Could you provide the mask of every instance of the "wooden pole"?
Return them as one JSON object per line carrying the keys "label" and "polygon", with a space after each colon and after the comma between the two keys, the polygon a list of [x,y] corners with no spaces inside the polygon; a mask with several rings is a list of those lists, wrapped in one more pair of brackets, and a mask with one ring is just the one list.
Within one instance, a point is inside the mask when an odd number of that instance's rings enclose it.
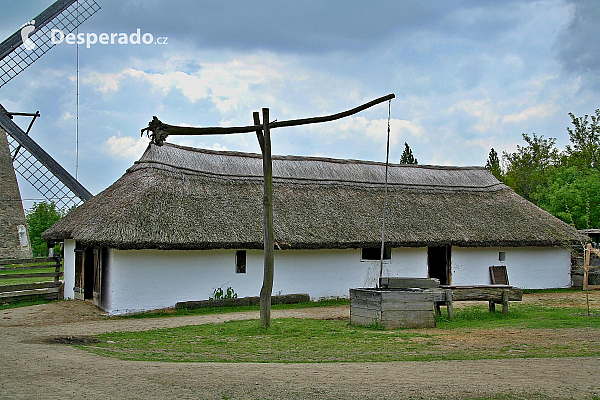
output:
{"label": "wooden pole", "polygon": [[[211,135],[232,134],[254,132],[263,129],[263,126],[256,124],[252,126],[234,127],[184,127],[171,125],[163,123],[155,115],[146,128],[141,130],[142,136],[146,131],[154,144],[162,145],[168,136],[173,135]],[[352,115],[385,101],[395,98],[395,94],[389,94],[349,110],[335,114],[325,116],[274,122],[269,125],[270,129],[282,127],[286,127],[333,121],[339,119]]]}
{"label": "wooden pole", "polygon": [[586,291],[588,288],[589,273],[591,257],[591,243],[588,243],[585,248],[584,251],[584,273],[582,286],[582,290]]}
{"label": "wooden pole", "polygon": [[[273,213],[273,194],[272,171],[271,145],[269,123],[269,108],[262,108],[263,118],[262,146],[264,182],[263,207],[264,250],[264,271],[263,284],[260,294],[260,318],[261,326],[269,329],[271,320],[270,316],[271,308],[271,299],[274,275],[274,236]],[[255,120],[258,115],[254,115]]]}

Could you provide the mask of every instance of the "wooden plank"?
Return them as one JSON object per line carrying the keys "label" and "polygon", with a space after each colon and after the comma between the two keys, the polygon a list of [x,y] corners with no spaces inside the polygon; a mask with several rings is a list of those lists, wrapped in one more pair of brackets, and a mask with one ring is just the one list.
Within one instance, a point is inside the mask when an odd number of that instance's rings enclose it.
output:
{"label": "wooden plank", "polygon": [[387,311],[415,310],[433,310],[434,304],[433,302],[399,302],[383,303],[379,305],[369,302],[365,302],[361,300],[353,300],[350,307],[355,308],[370,309],[374,310]]}
{"label": "wooden plank", "polygon": [[46,282],[40,282],[34,283],[24,284],[4,285],[0,286],[0,292],[6,292],[23,290],[38,289],[43,288],[56,287],[60,286],[61,282],[48,281]]}
{"label": "wooden plank", "polygon": [[353,308],[351,311],[350,315],[352,316],[356,316],[361,317],[373,319],[376,318],[381,315],[381,313],[375,310],[369,309],[357,308]]}
{"label": "wooden plank", "polygon": [[49,257],[44,258],[40,257],[42,258],[22,259],[8,259],[0,260],[0,266],[5,265],[15,265],[35,263],[52,262],[59,262],[61,258]]}
{"label": "wooden plank", "polygon": [[60,287],[54,287],[52,288],[47,288],[37,289],[25,290],[9,292],[4,292],[0,293],[0,299],[16,297],[25,296],[38,295],[42,295],[54,293],[58,294]]}
{"label": "wooden plank", "polygon": [[356,298],[367,299],[371,299],[375,300],[380,301],[382,291],[371,290],[361,289],[350,289],[350,299]]}
{"label": "wooden plank", "polygon": [[59,262],[58,264],[42,265],[37,265],[22,267],[0,267],[0,271],[13,271],[30,270],[41,269],[50,268],[54,268],[59,267],[59,269],[61,265]]}
{"label": "wooden plank", "polygon": [[489,269],[492,284],[510,285],[509,284],[508,275],[507,271],[506,266],[502,265],[500,266],[490,266]]}
{"label": "wooden plank", "polygon": [[382,293],[382,301],[389,301],[387,300],[396,301],[429,301],[433,302],[434,298],[434,293],[430,291],[428,292],[419,292],[397,291],[391,290]]}
{"label": "wooden plank", "polygon": [[496,288],[488,287],[473,287],[471,288],[456,288],[452,289],[453,297],[453,301],[488,301],[501,302],[503,290],[508,290],[509,296],[509,301],[522,301],[522,290],[517,288],[508,289],[500,287]]}
{"label": "wooden plank", "polygon": [[440,285],[439,279],[431,278],[418,278],[396,277],[381,277],[380,280],[380,287],[385,288],[391,289],[412,288],[423,288],[427,289],[432,288],[438,288]]}
{"label": "wooden plank", "polygon": [[369,325],[377,323],[377,319],[372,317],[353,315],[351,315],[350,320],[350,324],[359,325]]}
{"label": "wooden plank", "polygon": [[14,274],[8,274],[0,275],[0,280],[12,279],[27,278],[51,277],[59,277],[63,275],[62,271],[57,273],[55,272],[50,272],[48,273],[36,273]]}
{"label": "wooden plank", "polygon": [[435,327],[435,319],[432,311],[419,311],[415,312],[407,312],[402,315],[395,315],[390,318],[386,315],[382,315],[381,323],[388,329],[405,328],[414,328]]}

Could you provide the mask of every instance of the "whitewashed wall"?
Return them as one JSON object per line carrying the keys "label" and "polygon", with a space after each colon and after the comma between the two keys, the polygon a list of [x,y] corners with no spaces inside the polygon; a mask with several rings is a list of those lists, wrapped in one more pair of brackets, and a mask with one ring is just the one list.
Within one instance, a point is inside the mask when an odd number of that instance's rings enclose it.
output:
{"label": "whitewashed wall", "polygon": [[[102,306],[113,315],[173,306],[179,301],[207,299],[218,286],[225,290],[230,285],[240,297],[258,295],[262,286],[263,270],[263,252],[258,250],[247,250],[247,273],[238,275],[235,271],[235,250],[188,251],[140,250],[132,251],[110,250],[105,275]],[[379,262],[361,261],[360,249],[342,250],[291,250],[275,252],[274,294],[307,293],[314,299],[326,297],[348,297],[350,287],[374,286],[379,272]],[[383,273],[388,276],[400,276],[423,277],[427,275],[427,253],[425,248],[415,249],[393,249],[391,260],[386,260]]]}
{"label": "whitewashed wall", "polygon": [[[525,247],[521,248],[475,248],[453,247],[451,256],[452,262],[452,285],[492,284],[489,272],[489,266],[500,265],[506,265],[510,284],[517,287],[534,289],[568,287],[570,283],[570,250],[562,248]],[[506,255],[505,261],[499,261],[498,256],[502,250]]]}
{"label": "whitewashed wall", "polygon": [[73,299],[74,297],[75,269],[75,252],[74,252],[76,244],[75,240],[65,240],[63,249],[64,253],[64,275],[63,279],[64,283],[64,299]]}

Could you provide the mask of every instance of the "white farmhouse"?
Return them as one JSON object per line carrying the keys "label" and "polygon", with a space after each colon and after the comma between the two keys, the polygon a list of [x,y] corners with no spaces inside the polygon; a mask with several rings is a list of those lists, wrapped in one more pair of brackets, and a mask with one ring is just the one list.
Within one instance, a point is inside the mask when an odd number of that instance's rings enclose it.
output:
{"label": "white farmhouse", "polygon": [[[261,155],[236,152],[203,150],[165,143],[162,147],[151,144],[141,158],[114,184],[70,213],[43,234],[46,240],[64,241],[65,261],[65,298],[91,299],[112,315],[174,306],[176,302],[207,299],[217,287],[232,287],[240,297],[258,295],[263,277],[262,164]],[[454,285],[490,284],[489,266],[506,265],[511,285],[523,288],[567,287],[570,282],[570,246],[584,239],[573,228],[522,198],[482,167],[453,167],[391,164],[389,170],[389,188],[384,276],[433,277]],[[274,293],[308,293],[313,299],[336,296],[347,297],[349,288],[375,286],[379,269],[385,163],[309,157],[273,156],[275,242],[275,266]]]}

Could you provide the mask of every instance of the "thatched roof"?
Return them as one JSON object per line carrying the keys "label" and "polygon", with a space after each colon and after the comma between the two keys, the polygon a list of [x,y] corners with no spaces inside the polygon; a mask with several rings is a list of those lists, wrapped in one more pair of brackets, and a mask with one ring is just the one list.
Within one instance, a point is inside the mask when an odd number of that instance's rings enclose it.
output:
{"label": "thatched roof", "polygon": [[[168,249],[262,248],[262,160],[259,154],[195,149],[166,143],[162,146],[149,145],[142,157],[114,184],[70,213],[43,234],[46,240],[74,239],[84,243],[123,249],[159,248]],[[479,246],[551,246],[572,243],[581,238],[573,228],[522,198],[482,167],[452,167],[391,164],[389,170],[389,196],[386,239],[392,247],[438,245]],[[309,157],[273,156],[275,241],[280,249],[327,248],[353,248],[377,246],[381,239],[384,171],[384,163]]]}

